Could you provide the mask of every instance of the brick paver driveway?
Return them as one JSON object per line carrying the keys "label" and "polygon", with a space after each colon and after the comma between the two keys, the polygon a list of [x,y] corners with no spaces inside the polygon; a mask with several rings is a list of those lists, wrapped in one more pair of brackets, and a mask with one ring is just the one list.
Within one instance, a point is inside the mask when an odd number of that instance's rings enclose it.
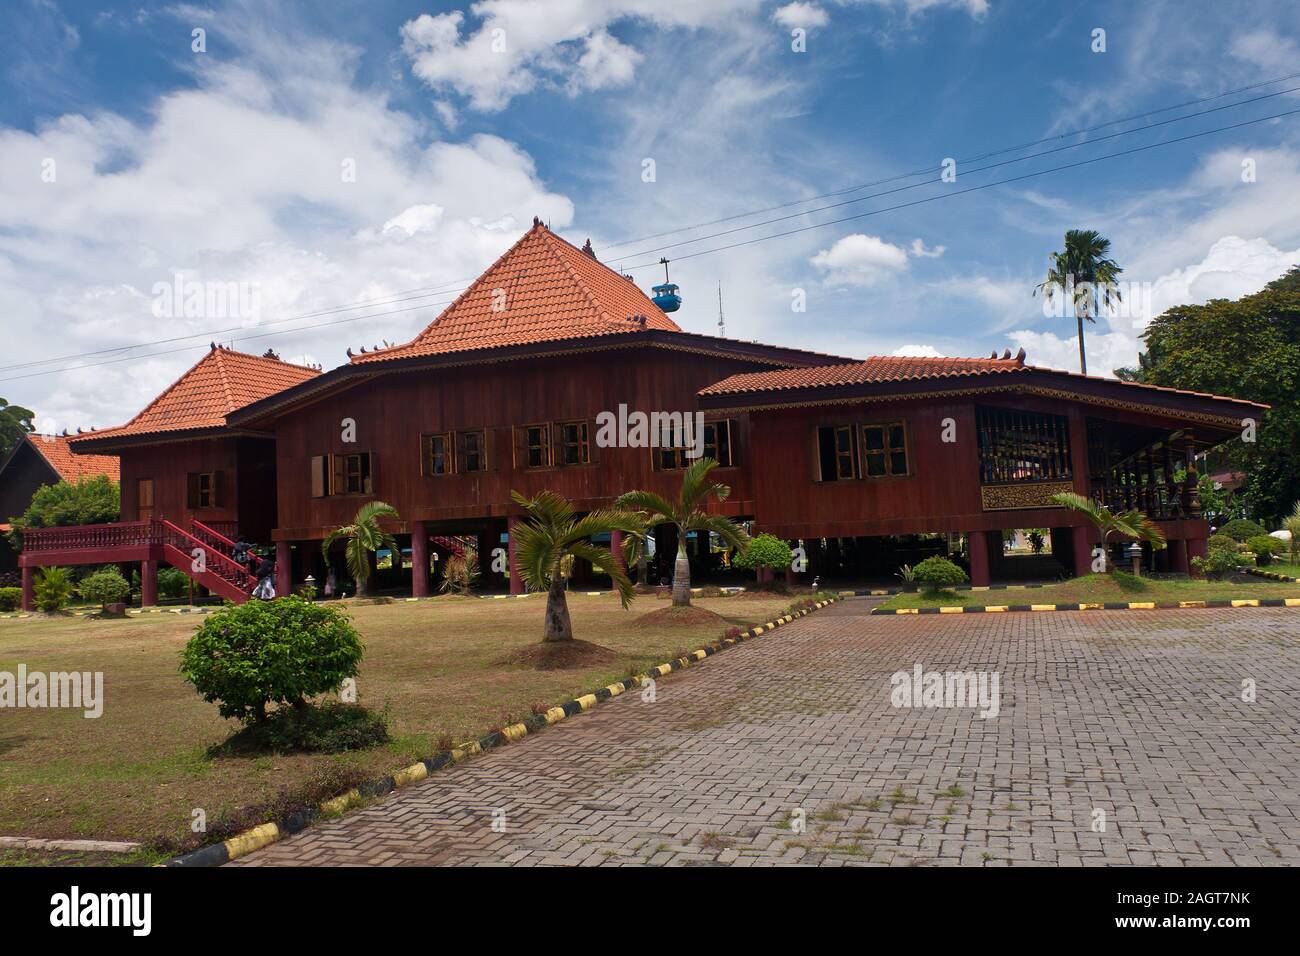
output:
{"label": "brick paver driveway", "polygon": [[[1298,864],[1300,848],[1300,613],[1290,609],[1099,612],[871,618],[866,601],[847,601],[662,680],[654,703],[632,692],[525,740],[490,752],[334,821],[326,822],[233,864],[774,864]],[[984,720],[970,709],[902,709],[890,705],[890,675],[920,663],[928,670],[997,671],[1002,713]],[[1242,702],[1242,681],[1256,682],[1257,702]],[[1105,811],[1105,830],[1095,831],[1096,811]]]}

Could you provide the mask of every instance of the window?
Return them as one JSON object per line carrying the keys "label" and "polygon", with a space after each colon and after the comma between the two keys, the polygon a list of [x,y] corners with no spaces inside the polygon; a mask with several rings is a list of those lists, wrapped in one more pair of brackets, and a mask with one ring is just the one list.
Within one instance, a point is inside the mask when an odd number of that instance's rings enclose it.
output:
{"label": "window", "polygon": [[731,467],[732,463],[731,440],[731,420],[726,420],[717,422],[705,422],[704,427],[704,455],[718,462],[720,467]]}
{"label": "window", "polygon": [[213,508],[218,506],[218,472],[209,472],[207,473],[191,473],[187,475],[187,506],[190,510]]}
{"label": "window", "polygon": [[562,423],[558,426],[560,441],[559,451],[560,457],[560,464],[567,466],[588,464],[590,460],[590,451],[588,439],[588,423],[584,421]]}
{"label": "window", "polygon": [[982,483],[989,484],[1068,479],[1072,477],[1069,421],[1065,416],[987,407],[977,408],[977,429]]}
{"label": "window", "polygon": [[523,468],[540,468],[549,467],[552,463],[552,451],[550,439],[550,424],[537,424],[526,426],[522,429],[524,441],[523,450]]}
{"label": "window", "polygon": [[459,457],[457,471],[464,473],[472,473],[481,472],[487,470],[486,451],[486,433],[482,430],[457,432],[459,445],[458,451]]}
{"label": "window", "polygon": [[364,452],[351,454],[314,456],[311,460],[311,496],[316,497],[361,494],[372,494],[374,490],[375,457],[373,453]]}
{"label": "window", "polygon": [[902,422],[862,425],[863,473],[867,478],[908,475],[909,471],[907,448],[906,429]]}
{"label": "window", "polygon": [[430,475],[442,475],[451,474],[454,470],[453,446],[450,433],[441,433],[427,436],[425,455],[426,473]]}
{"label": "window", "polygon": [[849,480],[856,478],[854,428],[848,425],[820,426],[817,432],[820,481]]}

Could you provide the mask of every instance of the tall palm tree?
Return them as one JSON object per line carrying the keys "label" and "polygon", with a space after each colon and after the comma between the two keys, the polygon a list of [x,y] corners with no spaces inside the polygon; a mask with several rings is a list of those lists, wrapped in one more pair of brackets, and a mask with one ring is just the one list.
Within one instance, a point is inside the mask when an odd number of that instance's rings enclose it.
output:
{"label": "tall palm tree", "polygon": [[521,575],[531,589],[547,591],[543,643],[573,640],[573,631],[567,604],[565,565],[579,557],[610,576],[618,590],[623,607],[628,607],[634,595],[633,588],[622,564],[610,550],[590,543],[591,536],[616,531],[630,533],[639,532],[639,522],[635,515],[616,509],[597,510],[577,519],[571,502],[552,491],[543,491],[531,499],[512,491],[512,497],[528,514],[528,519],[514,528],[516,557]]}
{"label": "tall palm tree", "polygon": [[1078,337],[1081,373],[1087,374],[1084,334],[1084,320],[1096,323],[1095,314],[1102,308],[1108,308],[1122,297],[1114,282],[1123,271],[1116,262],[1108,257],[1110,241],[1094,230],[1070,230],[1065,233],[1064,250],[1049,254],[1049,269],[1045,281],[1034,288],[1034,295],[1042,291],[1050,302],[1057,296],[1072,295],[1078,326]]}
{"label": "tall palm tree", "polygon": [[[1152,545],[1153,550],[1163,550],[1166,546],[1166,535],[1145,513],[1135,509],[1119,513],[1112,512],[1107,507],[1074,492],[1054,494],[1051,501],[1068,509],[1084,515],[1096,526],[1101,534],[1101,542],[1104,548],[1112,534],[1147,542]],[[1107,562],[1107,571],[1111,567]]]}
{"label": "tall palm tree", "polygon": [[[370,554],[387,547],[395,556],[400,554],[395,538],[379,526],[379,518],[397,519],[399,515],[394,507],[382,501],[373,501],[365,504],[358,510],[351,524],[342,526],[331,531],[322,542],[321,550],[328,568],[330,547],[338,540],[345,539],[345,562],[357,586],[357,596],[363,596],[370,573]],[[418,567],[413,573],[421,573]]]}
{"label": "tall palm tree", "polygon": [[727,517],[709,513],[705,510],[707,501],[712,497],[722,502],[730,495],[730,487],[709,480],[709,472],[719,464],[715,460],[705,457],[694,461],[683,474],[681,491],[675,502],[652,492],[634,491],[626,493],[617,500],[617,506],[642,512],[646,528],[669,523],[677,529],[678,549],[674,568],[672,602],[674,606],[689,606],[691,602],[690,568],[686,548],[687,534],[691,531],[718,534],[728,545],[742,550],[748,546],[749,538],[744,529]]}

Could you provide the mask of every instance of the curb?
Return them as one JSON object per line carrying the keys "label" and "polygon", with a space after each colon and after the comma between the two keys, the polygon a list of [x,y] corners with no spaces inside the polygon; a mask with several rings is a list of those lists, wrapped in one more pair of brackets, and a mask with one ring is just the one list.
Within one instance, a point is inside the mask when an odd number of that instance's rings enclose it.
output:
{"label": "curb", "polygon": [[1248,575],[1286,583],[1300,583],[1300,578],[1295,578],[1274,572],[1265,571],[1252,567],[1243,567],[1238,570]]}
{"label": "curb", "polygon": [[[984,586],[962,585],[955,586],[947,590],[966,592],[970,591],[977,592],[1028,589],[1035,589],[1050,586],[1049,584],[1035,583],[1037,584],[989,585]],[[906,592],[899,586],[883,589],[843,590],[835,592],[842,597],[891,596]]]}
{"label": "curb", "polygon": [[218,866],[247,855],[304,829],[322,817],[338,815],[366,800],[386,795],[406,785],[423,779],[439,770],[495,747],[524,738],[560,721],[591,709],[599,703],[712,656],[734,645],[761,635],[834,603],[840,597],[833,596],[807,608],[749,628],[734,639],[724,638],[679,658],[651,668],[639,675],[616,682],[551,708],[544,713],[485,735],[386,776],[366,782],[316,807],[304,809],[278,821],[265,823],[224,840],[172,858],[158,866],[173,867],[203,867]]}
{"label": "curb", "polygon": [[1213,600],[1169,602],[1117,602],[1061,604],[1031,604],[988,606],[951,606],[889,609],[873,608],[870,615],[905,615],[930,614],[987,613],[1035,612],[1115,610],[1156,610],[1214,608],[1300,607],[1300,599],[1260,599]]}

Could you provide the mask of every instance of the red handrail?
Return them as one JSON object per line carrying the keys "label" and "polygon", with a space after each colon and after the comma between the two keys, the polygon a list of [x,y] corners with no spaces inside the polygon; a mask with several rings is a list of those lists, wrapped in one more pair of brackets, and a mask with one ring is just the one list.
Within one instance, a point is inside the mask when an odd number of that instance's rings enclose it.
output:
{"label": "red handrail", "polygon": [[210,545],[180,528],[170,521],[164,519],[159,522],[163,530],[163,542],[184,551],[188,549],[179,547],[173,540],[169,540],[166,532],[171,532],[171,538],[179,537],[184,544],[197,545],[204,550],[205,554],[209,552],[217,559],[216,563],[207,565],[208,569],[241,590],[247,592],[252,591],[252,577],[245,568],[219,550],[212,550]]}
{"label": "red handrail", "polygon": [[201,539],[214,538],[216,543],[209,544],[228,556],[232,553],[235,546],[235,542],[211,527],[195,519],[191,519],[191,524],[195,536]]}
{"label": "red handrail", "polygon": [[148,546],[158,542],[158,533],[153,522],[139,521],[118,523],[22,529],[23,552],[32,552],[140,546]]}

